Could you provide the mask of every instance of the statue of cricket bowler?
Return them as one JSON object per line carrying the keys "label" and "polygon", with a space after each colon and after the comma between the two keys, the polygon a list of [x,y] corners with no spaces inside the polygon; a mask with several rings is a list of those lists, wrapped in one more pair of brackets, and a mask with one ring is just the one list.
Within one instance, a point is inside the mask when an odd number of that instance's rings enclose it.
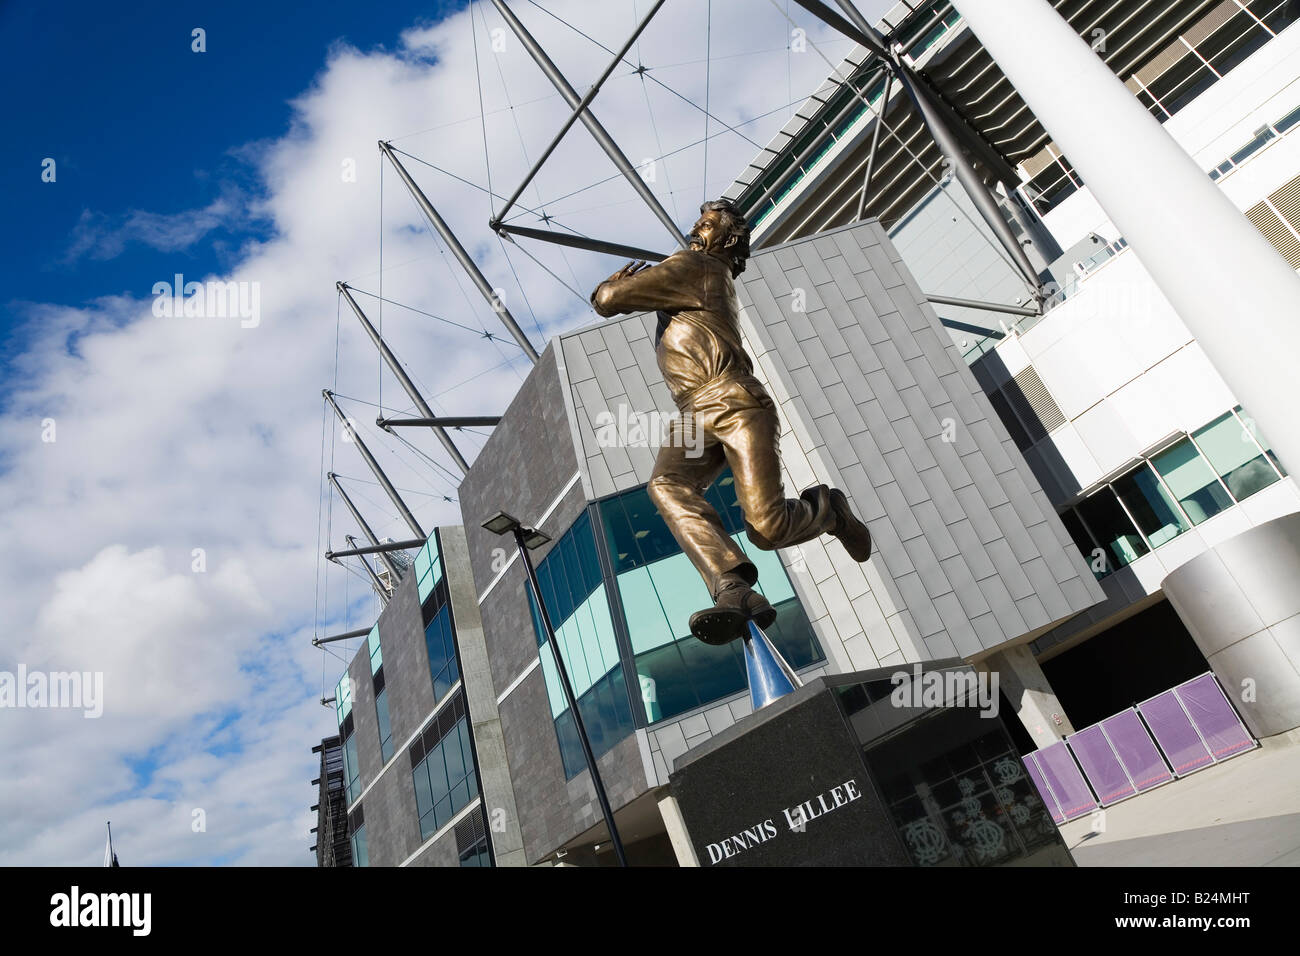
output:
{"label": "statue of cricket bowler", "polygon": [[[590,300],[600,316],[657,311],[656,360],[680,414],[659,452],[648,489],[652,501],[710,590],[716,606],[695,613],[690,620],[691,633],[708,644],[724,644],[742,635],[749,619],[763,629],[775,622],[776,610],[754,589],[758,571],[724,529],[723,523],[703,494],[727,464],[731,469],[749,540],[762,550],[792,546],[828,533],[838,538],[855,561],[866,562],[872,550],[868,528],[853,514],[843,492],[821,484],[805,490],[798,499],[786,499],[780,473],[779,442],[780,427],[775,404],[752,373],[752,363],[742,344],[733,278],[743,272],[749,253],[749,226],[738,208],[727,199],[705,203],[689,237],[690,246],[652,267],[634,261],[598,285]],[[679,430],[693,420],[697,439],[688,449]]]}

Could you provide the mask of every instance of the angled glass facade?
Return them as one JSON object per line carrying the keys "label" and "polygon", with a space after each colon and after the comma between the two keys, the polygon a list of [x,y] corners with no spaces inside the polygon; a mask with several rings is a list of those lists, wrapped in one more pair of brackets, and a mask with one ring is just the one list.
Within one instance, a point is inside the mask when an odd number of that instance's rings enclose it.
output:
{"label": "angled glass facade", "polygon": [[435,531],[417,554],[413,567],[418,577],[418,589],[425,629],[425,642],[435,699],[441,701],[460,678],[449,593]]}
{"label": "angled glass facade", "polygon": [[463,691],[450,702],[412,745],[409,752],[421,841],[425,840],[447,824],[479,794],[479,788]]}
{"label": "angled glass facade", "polygon": [[[745,690],[747,683],[740,643],[719,647],[705,645],[689,634],[689,616],[713,602],[703,582],[672,536],[642,487],[592,504],[537,565],[538,580],[595,756],[599,757],[637,727],[671,719]],[[759,588],[778,612],[777,622],[766,633],[796,670],[825,659],[777,554],[756,549],[748,540],[729,471],[708,492],[726,527],[760,571]],[[538,610],[529,595],[540,658],[566,775],[571,778],[586,766]]]}
{"label": "angled glass facade", "polygon": [[344,779],[346,786],[346,799],[349,804],[355,801],[360,794],[361,788],[355,731],[355,723],[352,713],[351,679],[346,671],[336,686],[335,699],[335,706],[340,738],[343,744]]}
{"label": "angled glass facade", "polygon": [[[598,758],[635,728],[609,603],[589,511],[583,513],[537,566],[537,577],[594,754]],[[543,673],[566,775],[569,779],[586,767],[573,719],[566,702],[550,644],[531,593],[529,599]]]}
{"label": "angled glass facade", "polygon": [[[709,646],[690,635],[689,616],[713,603],[705,584],[654,508],[644,487],[604,500],[598,506],[628,632],[646,724],[666,720],[744,690],[747,684],[741,643],[736,642],[723,646]],[[728,532],[759,570],[758,589],[778,611],[777,622],[765,632],[790,665],[797,670],[825,659],[777,553],[754,548],[744,533],[744,517],[736,499],[733,478],[728,470],[713,484],[706,496],[720,515]]]}
{"label": "angled glass facade", "polygon": [[1099,580],[1286,476],[1269,447],[1239,405],[1176,442],[1064,510],[1059,516]]}

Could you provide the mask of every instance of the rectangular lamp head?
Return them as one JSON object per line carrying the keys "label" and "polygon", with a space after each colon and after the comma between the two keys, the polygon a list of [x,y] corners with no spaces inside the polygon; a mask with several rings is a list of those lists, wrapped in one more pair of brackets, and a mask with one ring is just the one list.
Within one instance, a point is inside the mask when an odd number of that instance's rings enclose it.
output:
{"label": "rectangular lamp head", "polygon": [[512,531],[520,526],[520,521],[504,511],[500,511],[482,523],[482,527],[491,532],[498,535],[503,535]]}

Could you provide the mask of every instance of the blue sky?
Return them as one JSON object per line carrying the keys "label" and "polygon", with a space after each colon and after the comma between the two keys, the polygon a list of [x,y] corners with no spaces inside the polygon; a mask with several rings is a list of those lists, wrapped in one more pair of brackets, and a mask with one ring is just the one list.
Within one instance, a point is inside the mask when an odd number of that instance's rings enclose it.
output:
{"label": "blue sky", "polygon": [[[377,5],[325,0],[307,5],[236,0],[221,3],[147,2],[117,5],[81,2],[57,5],[17,2],[0,5],[0,35],[9,39],[0,69],[11,130],[0,157],[10,227],[0,233],[0,251],[10,276],[21,279],[7,291],[35,301],[77,304],[108,293],[148,294],[125,281],[130,275],[154,273],[164,257],[169,268],[176,258],[136,240],[110,259],[84,254],[69,262],[70,240],[84,212],[91,211],[107,225],[118,223],[133,209],[169,216],[210,205],[230,185],[257,187],[249,168],[233,152],[246,143],[283,134],[290,116],[289,100],[303,90],[322,67],[329,47],[342,41],[366,50],[393,44],[400,31],[421,20],[435,21],[466,3],[396,1]],[[243,237],[265,235],[270,223],[244,221],[218,225],[183,252],[196,274],[231,265]],[[57,184],[41,182],[41,163],[48,156],[57,162]],[[191,30],[206,29],[206,53],[192,52]]]}
{"label": "blue sky", "polygon": [[[103,717],[66,709],[0,710],[0,745],[11,771],[0,791],[0,863],[96,865],[108,819],[122,864],[309,865],[316,768],[310,747],[332,731],[332,710],[320,707],[357,645],[314,649],[310,638],[371,625],[380,608],[358,570],[328,565],[320,554],[357,531],[322,488],[322,470],[338,471],[379,536],[408,534],[322,406],[321,386],[334,387],[424,527],[463,522],[442,449],[427,435],[396,444],[371,427],[376,409],[410,411],[354,320],[338,311],[337,279],[421,311],[367,302],[383,334],[438,413],[499,413],[528,369],[516,345],[474,332],[499,329],[376,154],[380,137],[410,154],[409,167],[539,346],[552,334],[594,321],[585,293],[623,262],[548,245],[527,248],[547,269],[498,242],[486,228],[489,176],[498,193],[516,184],[568,111],[488,5],[324,3],[60,5],[13,2],[0,6],[0,69],[11,132],[0,147],[5,186],[0,391],[0,539],[19,545],[0,550],[0,670],[74,670],[104,675]],[[621,65],[596,101],[596,111],[676,219],[688,226],[701,199],[721,192],[852,47],[787,2],[674,0],[630,55],[649,75]],[[579,231],[642,247],[664,247],[665,231],[579,127],[520,199]],[[645,0],[517,0],[511,4],[579,90],[590,84],[645,9]],[[258,289],[258,319],[160,316],[151,289],[178,273]],[[486,436],[464,432],[457,442],[471,462]],[[794,55],[788,42],[792,27],[806,28],[809,50]],[[205,29],[206,53],[191,52],[193,27]],[[44,158],[56,160],[56,182],[41,182]]]}

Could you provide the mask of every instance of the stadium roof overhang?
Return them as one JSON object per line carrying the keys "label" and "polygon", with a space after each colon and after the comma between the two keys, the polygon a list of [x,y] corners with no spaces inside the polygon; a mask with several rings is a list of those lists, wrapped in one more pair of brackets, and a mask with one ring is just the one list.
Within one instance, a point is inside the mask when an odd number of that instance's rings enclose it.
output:
{"label": "stadium roof overhang", "polygon": [[[851,222],[863,215],[877,217],[889,229],[945,177],[944,156],[913,105],[887,70],[883,59],[859,45],[726,192],[748,213],[760,245],[774,244]],[[900,52],[944,110],[978,174],[992,187],[1001,180],[1010,191],[1057,160],[1049,136],[948,0],[899,5],[876,25],[890,47]],[[1121,79],[1131,86],[1134,75],[1163,55],[1189,29],[1216,14],[1223,0],[1054,0],[1053,5]],[[859,210],[862,186],[872,151],[875,116],[884,103],[885,114],[864,211]]]}

